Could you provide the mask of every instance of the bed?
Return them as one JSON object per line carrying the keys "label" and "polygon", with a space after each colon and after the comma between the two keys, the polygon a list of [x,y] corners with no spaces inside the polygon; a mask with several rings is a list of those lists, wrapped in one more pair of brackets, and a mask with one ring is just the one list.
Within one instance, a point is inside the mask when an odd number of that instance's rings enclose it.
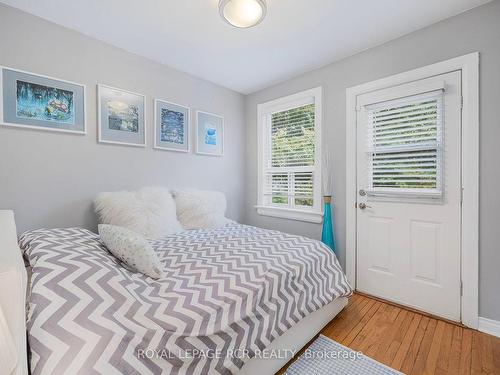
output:
{"label": "bed", "polygon": [[[31,371],[34,375],[78,373],[129,374],[193,374],[274,373],[346,305],[351,290],[334,254],[316,240],[238,224],[231,224],[218,229],[186,231],[151,242],[164,267],[165,276],[158,280],[130,271],[108,252],[96,234],[81,228],[43,229],[26,232],[19,239],[20,247],[32,270],[32,277],[29,288],[27,325]],[[288,349],[279,353],[273,357],[268,349]]]}

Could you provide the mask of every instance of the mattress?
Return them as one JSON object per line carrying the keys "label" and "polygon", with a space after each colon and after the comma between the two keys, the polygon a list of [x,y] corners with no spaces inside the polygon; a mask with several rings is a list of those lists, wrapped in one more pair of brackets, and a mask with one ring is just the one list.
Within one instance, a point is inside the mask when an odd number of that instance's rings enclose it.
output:
{"label": "mattress", "polygon": [[237,372],[248,360],[261,354],[271,343],[304,318],[340,297],[350,296],[351,289],[334,253],[318,241],[299,236],[231,223],[219,229],[186,231],[151,242],[164,267],[164,277],[156,280],[127,269],[109,253],[97,235],[83,228],[43,229],[26,232],[20,237],[20,246],[33,271],[30,288],[27,326],[32,374],[104,373],[109,374],[229,374]]}

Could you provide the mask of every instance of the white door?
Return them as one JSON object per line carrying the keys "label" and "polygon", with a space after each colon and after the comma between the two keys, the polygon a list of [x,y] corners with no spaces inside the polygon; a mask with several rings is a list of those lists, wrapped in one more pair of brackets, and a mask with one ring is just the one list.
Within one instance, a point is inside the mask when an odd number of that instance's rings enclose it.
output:
{"label": "white door", "polygon": [[357,96],[357,257],[356,263],[357,287],[359,291],[456,321],[461,320],[461,257],[460,229],[461,217],[461,73],[457,71]]}

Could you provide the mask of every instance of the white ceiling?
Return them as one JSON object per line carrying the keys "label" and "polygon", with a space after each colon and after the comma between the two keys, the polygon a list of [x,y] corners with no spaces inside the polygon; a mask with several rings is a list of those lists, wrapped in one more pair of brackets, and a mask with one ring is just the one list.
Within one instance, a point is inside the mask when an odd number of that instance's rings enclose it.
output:
{"label": "white ceiling", "polygon": [[220,19],[217,0],[1,0],[2,2],[124,49],[245,94],[255,91],[385,42],[485,3],[490,0],[267,0],[268,10],[266,19],[257,27],[249,29],[235,29]]}

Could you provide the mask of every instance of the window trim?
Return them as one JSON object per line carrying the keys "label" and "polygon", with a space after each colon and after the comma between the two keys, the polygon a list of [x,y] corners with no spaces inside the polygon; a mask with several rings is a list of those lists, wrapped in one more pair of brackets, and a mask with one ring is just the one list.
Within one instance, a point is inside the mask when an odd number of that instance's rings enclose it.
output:
{"label": "window trim", "polygon": [[[321,152],[322,140],[321,136],[322,114],[322,87],[317,87],[263,103],[257,105],[258,170],[257,203],[255,207],[259,215],[302,221],[317,223],[321,223],[323,218],[321,199],[322,192],[321,177]],[[265,204],[264,190],[265,148],[268,141],[265,136],[270,114],[295,108],[312,103],[315,103],[315,153],[313,198],[314,204],[311,209],[301,209],[294,207],[282,207]]]}

